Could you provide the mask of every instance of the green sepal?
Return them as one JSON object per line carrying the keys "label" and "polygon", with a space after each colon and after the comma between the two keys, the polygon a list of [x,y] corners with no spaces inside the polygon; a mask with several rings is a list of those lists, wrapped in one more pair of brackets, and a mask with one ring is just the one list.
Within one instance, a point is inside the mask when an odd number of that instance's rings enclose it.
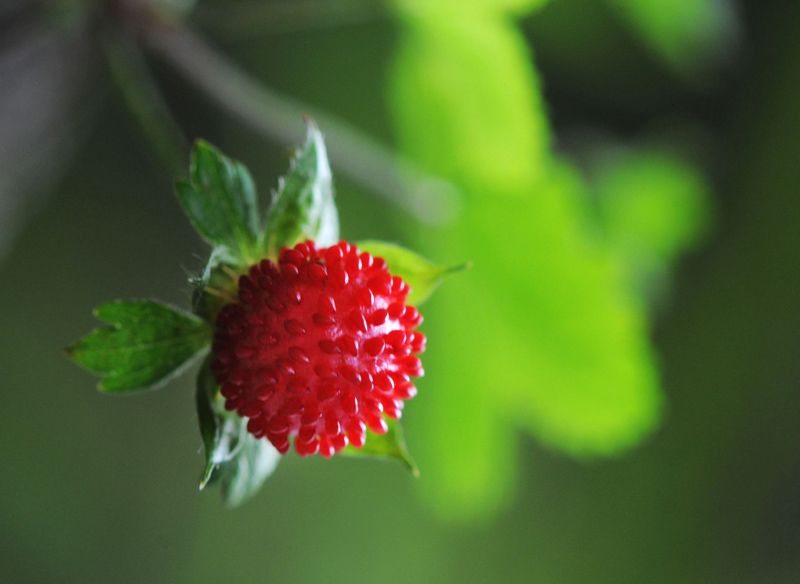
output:
{"label": "green sepal", "polygon": [[362,448],[358,449],[349,445],[340,453],[346,456],[355,457],[368,457],[399,460],[410,470],[415,477],[419,477],[420,473],[416,463],[408,452],[401,424],[397,420],[387,419],[388,431],[384,434],[377,434],[368,430],[366,442]]}
{"label": "green sepal", "polygon": [[339,222],[332,189],[332,176],[322,135],[314,122],[307,118],[308,133],[305,145],[297,151],[290,164],[289,173],[280,180],[278,191],[274,196],[268,217],[263,245],[264,250],[269,256],[276,257],[282,246],[290,247],[306,239],[313,239],[319,247],[325,247],[335,244],[339,237]]}
{"label": "green sepal", "polygon": [[[260,490],[266,480],[273,472],[280,459],[281,455],[266,438],[257,439],[245,429],[236,453],[230,459],[219,465],[219,471],[221,478],[221,493],[224,504],[229,508],[235,508],[248,500]],[[240,420],[242,429],[246,425],[246,421]]]}
{"label": "green sepal", "polygon": [[238,277],[242,272],[231,259],[227,249],[219,246],[214,248],[202,273],[189,279],[194,289],[192,296],[192,312],[210,322],[215,322],[218,314],[224,305],[238,301],[237,295]]}
{"label": "green sepal", "polygon": [[196,405],[201,436],[203,441],[205,456],[205,464],[199,486],[200,491],[209,485],[218,462],[214,459],[220,443],[223,431],[223,421],[215,410],[214,404],[218,391],[218,384],[210,368],[213,356],[209,355],[204,362],[198,374],[196,393]]}
{"label": "green sepal", "polygon": [[377,257],[381,257],[386,261],[391,273],[401,277],[410,287],[411,291],[407,299],[407,304],[415,306],[423,303],[441,283],[445,276],[469,268],[469,263],[451,267],[440,267],[411,251],[396,245],[379,241],[369,240],[356,243],[359,248]]}
{"label": "green sepal", "polygon": [[219,482],[223,501],[227,507],[237,507],[258,492],[279,461],[280,455],[266,439],[257,439],[246,430],[247,420],[224,409],[224,400],[219,394],[219,386],[210,367],[213,358],[209,355],[198,374],[196,396],[198,419],[205,452],[205,460],[199,486],[200,490]]}
{"label": "green sepal", "polygon": [[198,355],[207,349],[211,340],[211,329],[205,321],[166,305],[153,301],[144,300],[140,301],[117,301],[102,306],[93,311],[96,317],[112,325],[97,329],[65,349],[65,354],[90,372],[106,376],[98,385],[99,390],[109,393],[124,393],[159,387],[178,374]]}
{"label": "green sepal", "polygon": [[257,196],[253,180],[244,165],[225,156],[210,144],[197,140],[191,155],[190,180],[181,179],[176,182],[176,194],[192,224],[201,236],[214,246],[223,246],[228,249],[232,258],[238,263],[251,264],[257,256],[258,238],[260,232]]}

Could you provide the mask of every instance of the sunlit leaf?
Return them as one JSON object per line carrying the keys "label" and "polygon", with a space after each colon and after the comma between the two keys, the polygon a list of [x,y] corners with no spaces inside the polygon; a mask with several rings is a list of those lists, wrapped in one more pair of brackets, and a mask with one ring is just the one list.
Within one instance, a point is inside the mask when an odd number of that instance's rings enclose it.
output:
{"label": "sunlit leaf", "polygon": [[578,456],[609,455],[636,444],[657,422],[662,401],[649,344],[646,315],[642,303],[626,289],[622,260],[589,229],[589,198],[578,175],[549,155],[549,132],[531,62],[517,31],[503,14],[481,19],[454,16],[448,20],[409,17],[394,71],[392,100],[401,146],[416,160],[452,180],[467,196],[467,206],[458,224],[439,233],[426,233],[425,243],[438,246],[437,257],[469,258],[475,265],[456,286],[445,287],[433,301],[427,331],[430,338],[447,338],[447,343],[433,343],[426,355],[427,384],[437,390],[418,395],[421,420],[413,428],[430,501],[446,516],[466,518],[487,517],[508,501],[516,466],[513,427],[525,427],[546,444]]}
{"label": "sunlit leaf", "polygon": [[466,269],[466,264],[450,268],[439,267],[411,251],[396,245],[380,241],[363,241],[358,243],[359,248],[385,260],[392,274],[399,276],[410,286],[411,291],[407,299],[407,304],[417,306],[425,301],[441,283],[445,275]]}
{"label": "sunlit leaf", "polygon": [[400,144],[420,163],[429,169],[461,185],[468,176],[472,187],[488,190],[484,193],[470,189],[469,195],[478,196],[491,192],[508,193],[541,178],[544,170],[541,164],[547,157],[550,135],[535,73],[529,63],[529,50],[522,36],[499,14],[489,14],[485,18],[411,19],[403,31],[391,81],[391,99]]}
{"label": "sunlit leaf", "polygon": [[699,170],[687,161],[667,151],[639,149],[621,152],[605,159],[596,176],[596,188],[599,208],[604,229],[611,240],[628,254],[653,257],[659,261],[666,262],[697,245],[706,232],[711,218],[709,187],[706,179]]}
{"label": "sunlit leaf", "polygon": [[402,427],[397,420],[387,419],[388,431],[384,434],[377,434],[368,430],[366,442],[363,447],[357,449],[351,446],[346,447],[340,454],[353,457],[370,457],[392,459],[396,459],[403,463],[415,476],[419,476],[419,470],[415,462],[410,455],[407,448]]}
{"label": "sunlit leaf", "polygon": [[122,393],[158,387],[180,372],[194,357],[206,349],[210,343],[212,333],[206,321],[154,301],[117,301],[99,307],[95,312],[96,317],[113,325],[97,329],[65,350],[66,354],[77,363],[91,372],[105,376],[98,386],[101,391],[112,393]]}
{"label": "sunlit leaf", "polygon": [[467,2],[460,0],[395,0],[395,3],[404,13],[421,17],[442,16],[456,14],[462,16],[468,13],[471,17],[477,14],[494,14],[506,12],[520,15],[542,7],[547,4],[550,0],[471,0]]}

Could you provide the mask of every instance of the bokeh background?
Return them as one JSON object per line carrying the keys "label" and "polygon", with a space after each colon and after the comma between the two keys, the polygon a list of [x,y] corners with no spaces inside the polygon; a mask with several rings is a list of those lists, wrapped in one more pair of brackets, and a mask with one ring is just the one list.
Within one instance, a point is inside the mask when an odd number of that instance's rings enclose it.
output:
{"label": "bokeh background", "polygon": [[[792,583],[800,581],[800,69],[800,3],[785,1],[670,0],[422,1],[307,0],[187,2],[5,0],[0,6],[0,362],[5,397],[0,412],[0,580],[4,582],[271,582]],[[222,508],[217,493],[196,490],[202,459],[190,374],[156,392],[128,397],[101,396],[92,378],[61,355],[62,348],[95,326],[90,309],[111,299],[151,297],[187,307],[190,274],[200,269],[208,252],[184,218],[170,187],[175,173],[186,171],[185,141],[202,136],[248,165],[264,197],[275,186],[303,132],[301,111],[311,111],[328,137],[344,237],[393,240],[447,265],[472,260],[471,271],[451,277],[424,309],[429,346],[420,393],[405,410],[407,442],[423,473],[415,480],[399,463],[287,455],[258,496],[236,511]]]}

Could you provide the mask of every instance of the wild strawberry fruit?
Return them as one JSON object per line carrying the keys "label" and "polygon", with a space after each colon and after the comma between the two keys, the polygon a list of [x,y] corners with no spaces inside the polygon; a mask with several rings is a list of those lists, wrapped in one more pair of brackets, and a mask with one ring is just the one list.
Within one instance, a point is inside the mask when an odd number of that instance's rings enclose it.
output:
{"label": "wild strawberry fruit", "polygon": [[257,437],[267,437],[279,452],[287,453],[292,435],[296,451],[303,456],[318,453],[328,458],[351,444],[358,449],[364,445],[367,429],[384,434],[388,427],[383,415],[396,419],[401,416],[404,401],[417,394],[411,378],[424,375],[418,354],[425,350],[425,335],[412,330],[423,321],[418,310],[405,304],[410,288],[400,277],[390,275],[385,261],[344,242],[319,250],[311,240],[282,250],[277,265],[267,259],[253,266],[239,280],[239,302],[226,305],[219,314],[213,347],[216,358],[211,366],[221,386],[226,408],[248,418],[247,430]]}

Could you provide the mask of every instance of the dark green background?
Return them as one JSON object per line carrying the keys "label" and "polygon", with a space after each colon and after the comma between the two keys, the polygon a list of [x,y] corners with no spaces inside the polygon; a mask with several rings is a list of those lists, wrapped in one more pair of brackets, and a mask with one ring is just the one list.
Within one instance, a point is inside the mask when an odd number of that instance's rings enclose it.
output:
{"label": "dark green background", "polygon": [[[0,268],[0,367],[5,395],[0,413],[0,579],[4,582],[389,582],[790,583],[800,581],[800,99],[800,11],[796,2],[744,2],[742,46],[711,86],[692,86],[669,75],[614,27],[608,13],[589,14],[604,52],[570,50],[579,39],[554,33],[571,15],[557,3],[522,24],[534,43],[556,132],[580,124],[601,124],[625,135],[671,114],[694,120],[709,128],[706,151],[717,204],[716,230],[706,247],[680,263],[668,312],[659,319],[654,335],[669,409],[662,428],[648,441],[620,459],[583,464],[546,450],[525,437],[517,498],[496,520],[476,525],[444,522],[416,496],[416,481],[399,464],[288,456],[255,499],[235,512],[222,509],[217,493],[195,491],[202,461],[190,375],[162,391],[131,397],[100,396],[91,378],[60,355],[61,349],[94,326],[90,309],[110,299],[151,297],[182,305],[189,291],[185,273],[200,269],[206,249],[189,226],[171,192],[170,179],[157,164],[118,97],[110,91],[77,157],[44,203],[31,215]],[[249,70],[273,87],[335,113],[388,142],[391,127],[383,101],[386,70],[396,38],[391,20],[277,35],[224,45]],[[160,66],[156,68],[172,106],[188,134],[204,136],[249,165],[263,194],[286,168],[286,146],[268,143],[214,109]],[[344,236],[398,240],[409,217],[344,179],[336,181]],[[414,401],[405,414],[414,420]]]}

